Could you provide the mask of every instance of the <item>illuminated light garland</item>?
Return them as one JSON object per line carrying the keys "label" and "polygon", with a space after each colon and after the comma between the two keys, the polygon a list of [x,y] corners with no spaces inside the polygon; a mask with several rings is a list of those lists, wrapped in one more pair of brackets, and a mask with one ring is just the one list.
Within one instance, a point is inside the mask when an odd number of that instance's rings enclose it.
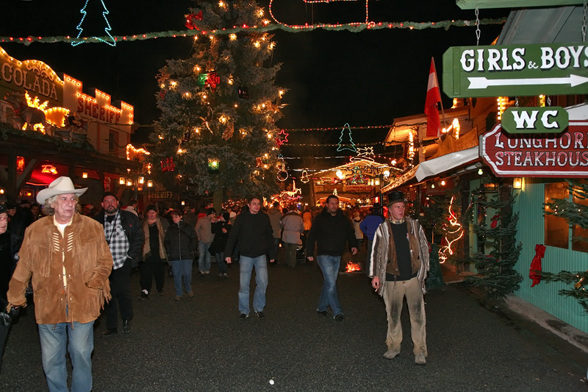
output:
{"label": "illuminated light garland", "polygon": [[[104,31],[110,39],[103,37],[97,37],[95,36],[91,38],[97,39],[100,42],[105,43],[111,46],[116,46],[116,39],[112,37],[110,33],[111,27],[107,18],[109,12],[105,5],[103,0],[100,1],[105,12],[101,12],[106,24]],[[90,0],[86,0],[84,7],[80,11],[82,18],[76,28],[79,32],[77,37],[75,41],[71,42],[71,46],[76,46],[82,43],[88,42],[88,38],[84,37],[80,40],[81,35],[83,32],[83,28],[81,27],[87,15],[86,8]]]}
{"label": "illuminated light garland", "polygon": [[[164,38],[197,37],[198,35],[221,36],[246,32],[253,32],[260,33],[279,30],[295,33],[304,32],[320,29],[331,31],[347,31],[358,33],[366,29],[374,30],[387,29],[399,29],[422,30],[431,28],[470,27],[476,26],[476,22],[472,20],[449,20],[451,21],[429,22],[378,22],[371,25],[363,23],[345,25],[341,24],[327,25],[305,25],[290,27],[279,24],[270,24],[263,26],[237,26],[210,31],[204,31],[190,30],[153,32],[133,35],[90,37],[84,38],[84,43],[104,43],[110,38],[117,42],[121,41],[130,42],[141,40]],[[36,36],[18,37],[0,36],[0,42],[17,43],[28,45],[32,43],[58,43],[62,42],[69,43],[78,42],[78,39],[70,36],[50,36],[46,37]],[[500,25],[505,23],[506,17],[498,19],[481,19],[478,25]]]}
{"label": "illuminated light garland", "polygon": [[439,263],[442,264],[445,262],[449,255],[455,254],[451,247],[453,243],[461,239],[464,235],[464,231],[455,213],[452,209],[454,198],[453,196],[450,201],[448,210],[449,214],[449,224],[453,227],[458,227],[452,231],[447,231],[448,234],[453,235],[459,233],[459,236],[450,241],[446,235],[444,238],[447,244],[439,249]]}
{"label": "illuminated light garland", "polygon": [[[318,131],[324,131],[341,130],[340,125],[335,127],[310,128],[285,128],[286,131],[291,132],[300,132],[305,131],[303,132]],[[349,126],[349,129],[354,130],[363,130],[374,129],[387,128],[391,128],[395,125],[393,124],[389,125],[384,125],[362,126]]]}
{"label": "illuminated light garland", "polygon": [[[339,143],[335,144],[308,144],[302,143],[298,144],[288,143],[286,147],[290,146],[291,147],[314,146],[312,147],[324,147],[337,146],[341,145]],[[356,144],[353,145],[357,146],[370,146],[383,145],[383,142],[372,142],[374,143]]]}

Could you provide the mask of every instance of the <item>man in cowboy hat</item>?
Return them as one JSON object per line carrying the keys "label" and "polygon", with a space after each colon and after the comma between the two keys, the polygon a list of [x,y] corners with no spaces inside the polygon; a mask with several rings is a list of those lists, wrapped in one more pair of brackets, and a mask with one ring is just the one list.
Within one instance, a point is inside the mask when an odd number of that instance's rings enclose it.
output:
{"label": "man in cowboy hat", "polygon": [[34,222],[26,230],[19,255],[19,260],[9,285],[7,309],[27,306],[25,292],[30,280],[34,289],[35,315],[40,337],[43,367],[49,391],[68,391],[66,352],[69,352],[72,364],[71,391],[90,391],[92,387],[91,356],[93,349],[93,325],[105,302],[110,299],[110,288],[108,279],[112,266],[112,257],[100,224],[92,219],[76,213],[78,199],[88,188],[76,189],[70,177],[59,177],[37,194],[37,200],[50,214]]}
{"label": "man in cowboy hat", "polygon": [[427,356],[426,335],[426,322],[424,298],[426,274],[429,269],[429,246],[423,229],[418,221],[405,216],[406,201],[402,192],[395,191],[390,193],[388,208],[389,216],[387,220],[378,226],[374,236],[371,260],[370,276],[372,280],[372,286],[384,299],[386,307],[388,323],[388,329],[386,342],[388,349],[384,355],[385,359],[393,359],[399,354],[402,340],[402,334],[401,315],[404,297],[406,297],[411,323],[411,335],[414,347],[415,363],[419,365],[425,365]]}

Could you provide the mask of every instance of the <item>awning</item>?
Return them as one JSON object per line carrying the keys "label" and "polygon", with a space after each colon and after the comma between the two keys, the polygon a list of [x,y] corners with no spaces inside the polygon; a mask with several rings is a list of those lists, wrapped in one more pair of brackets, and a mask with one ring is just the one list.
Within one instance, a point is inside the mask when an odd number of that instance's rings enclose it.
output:
{"label": "awning", "polygon": [[415,176],[418,182],[422,181],[423,179],[443,173],[457,167],[465,165],[474,161],[480,158],[479,153],[479,149],[477,146],[468,149],[444,155],[440,157],[429,160],[419,164],[418,168],[416,171]]}

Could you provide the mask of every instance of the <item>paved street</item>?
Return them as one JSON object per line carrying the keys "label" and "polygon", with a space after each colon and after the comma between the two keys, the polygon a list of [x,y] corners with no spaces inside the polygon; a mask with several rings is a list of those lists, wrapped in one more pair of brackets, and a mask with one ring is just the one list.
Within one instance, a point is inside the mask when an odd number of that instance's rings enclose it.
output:
{"label": "paved street", "polygon": [[[134,329],[130,334],[101,337],[105,321],[97,321],[93,361],[94,391],[385,391],[391,390],[418,391],[586,391],[585,374],[588,359],[584,353],[550,334],[510,315],[488,311],[458,284],[432,291],[426,296],[429,358],[426,366],[415,366],[406,310],[403,315],[405,336],[401,356],[393,360],[384,360],[386,323],[383,302],[372,292],[364,273],[339,274],[339,291],[346,318],[342,323],[320,316],[315,311],[322,280],[321,272],[315,264],[290,269],[282,266],[271,267],[265,320],[253,316],[245,321],[239,320],[237,306],[238,266],[231,266],[228,279],[210,275],[202,279],[194,273],[195,297],[174,302],[173,281],[166,276],[165,296],[139,301],[138,271],[133,274],[133,285],[136,295]],[[41,366],[40,351],[32,307],[13,326],[5,351],[3,368],[0,377],[0,391],[46,391],[46,385]]]}

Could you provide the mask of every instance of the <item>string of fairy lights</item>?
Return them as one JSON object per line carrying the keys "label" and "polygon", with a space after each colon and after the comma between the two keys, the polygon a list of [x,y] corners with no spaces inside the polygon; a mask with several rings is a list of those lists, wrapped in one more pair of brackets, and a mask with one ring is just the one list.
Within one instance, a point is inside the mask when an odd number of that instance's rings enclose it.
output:
{"label": "string of fairy lights", "polygon": [[163,38],[176,38],[206,36],[223,36],[241,33],[261,33],[279,30],[295,33],[302,32],[307,32],[320,29],[331,31],[348,31],[358,33],[367,30],[398,29],[420,30],[429,29],[447,29],[451,27],[469,27],[483,25],[497,25],[505,23],[506,18],[488,18],[477,21],[471,20],[450,20],[434,22],[379,22],[339,24],[315,24],[295,25],[273,24],[269,23],[263,26],[237,26],[209,31],[203,31],[191,29],[155,32],[127,35],[113,35],[109,34],[104,36],[84,37],[66,35],[54,36],[35,36],[31,35],[22,37],[6,36],[0,36],[0,43],[18,43],[28,45],[35,43],[67,43],[71,44],[86,43],[104,43],[114,40],[115,44],[119,42],[129,42]]}

